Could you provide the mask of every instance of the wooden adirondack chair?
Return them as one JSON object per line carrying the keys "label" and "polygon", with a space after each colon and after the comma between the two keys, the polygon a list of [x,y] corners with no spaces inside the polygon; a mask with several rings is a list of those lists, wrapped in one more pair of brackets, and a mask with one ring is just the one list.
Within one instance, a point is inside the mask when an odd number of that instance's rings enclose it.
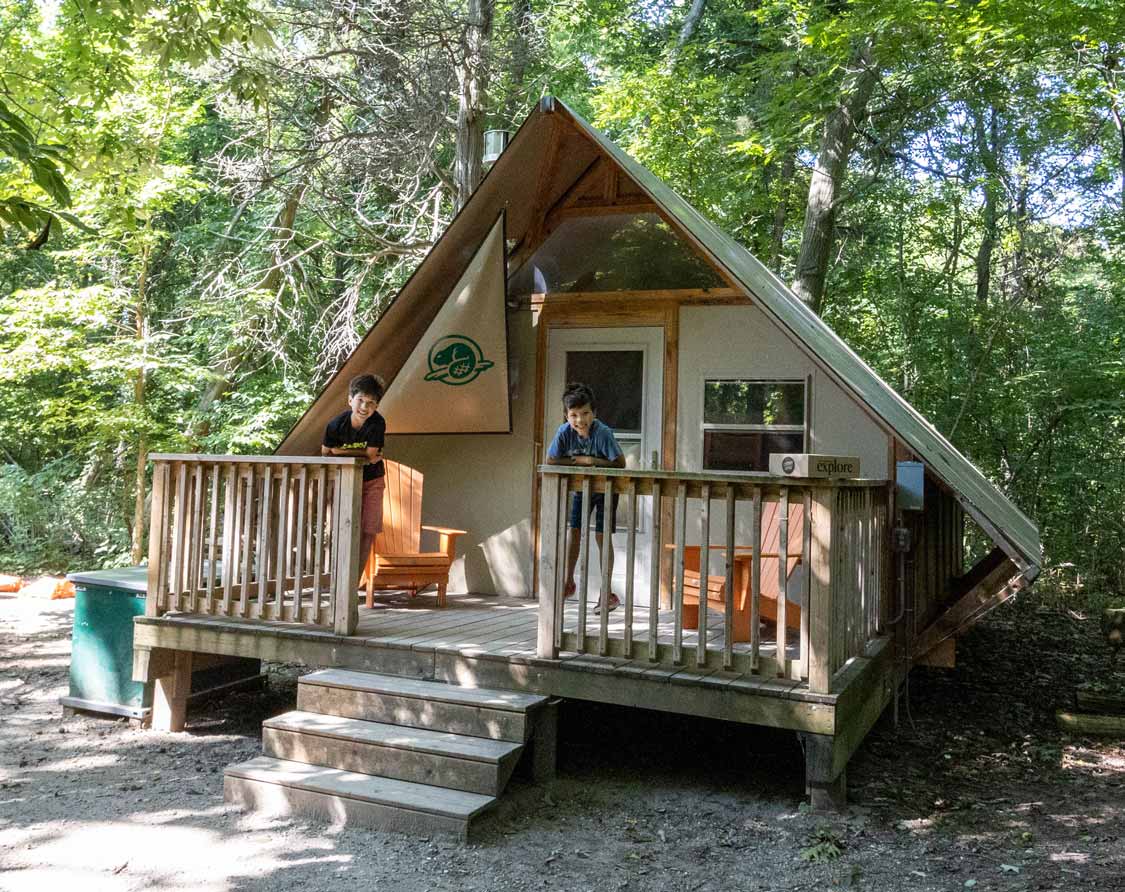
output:
{"label": "wooden adirondack chair", "polygon": [[[386,479],[383,508],[383,530],[377,535],[367,560],[360,587],[366,583],[366,606],[373,607],[375,589],[410,590],[413,596],[429,585],[437,585],[438,607],[445,607],[449,569],[455,557],[456,538],[467,531],[421,524],[421,512],[423,489],[423,474],[419,471],[396,462],[384,460]],[[424,528],[439,534],[439,550],[434,552],[420,551],[421,532]]]}
{"label": "wooden adirondack chair", "polygon": [[[761,527],[762,534],[760,618],[777,624],[779,583],[778,572],[779,550],[778,502],[768,502],[762,505]],[[735,559],[732,637],[735,642],[750,642],[750,596],[752,588],[752,546],[735,547]],[[683,620],[685,630],[698,628],[701,576],[701,546],[684,546],[684,597]],[[803,505],[791,502],[789,511],[787,579],[800,562],[804,525]],[[710,609],[725,612],[725,575],[706,576],[707,604]],[[800,630],[801,606],[790,602],[786,606],[786,628],[796,631]],[[711,546],[713,550],[723,546]]]}

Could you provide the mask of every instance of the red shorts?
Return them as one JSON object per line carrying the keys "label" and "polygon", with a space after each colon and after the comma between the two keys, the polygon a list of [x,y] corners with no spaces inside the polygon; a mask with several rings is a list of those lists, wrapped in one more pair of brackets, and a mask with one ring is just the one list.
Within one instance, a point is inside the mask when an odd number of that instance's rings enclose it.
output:
{"label": "red shorts", "polygon": [[383,500],[386,483],[385,477],[381,476],[370,480],[364,481],[363,486],[361,521],[361,529],[364,535],[374,535],[382,531]]}

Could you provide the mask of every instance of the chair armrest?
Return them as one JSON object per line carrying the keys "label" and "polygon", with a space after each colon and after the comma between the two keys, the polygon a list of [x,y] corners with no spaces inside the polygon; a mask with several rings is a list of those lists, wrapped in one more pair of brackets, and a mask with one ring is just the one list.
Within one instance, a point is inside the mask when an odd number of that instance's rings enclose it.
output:
{"label": "chair armrest", "polygon": [[439,551],[443,552],[452,560],[455,556],[455,550],[456,540],[458,536],[467,534],[467,531],[456,529],[422,524],[421,529],[439,533]]}
{"label": "chair armrest", "polygon": [[459,535],[467,534],[467,531],[463,530],[422,524],[421,529],[437,532],[440,534]]}

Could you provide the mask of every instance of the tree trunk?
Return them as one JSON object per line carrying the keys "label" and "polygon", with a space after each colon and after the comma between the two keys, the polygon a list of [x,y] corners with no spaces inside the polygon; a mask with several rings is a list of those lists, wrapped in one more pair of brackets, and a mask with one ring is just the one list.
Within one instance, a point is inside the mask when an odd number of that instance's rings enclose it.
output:
{"label": "tree trunk", "polygon": [[829,113],[824,123],[816,165],[810,182],[802,240],[798,258],[793,290],[814,312],[820,313],[834,234],[835,219],[856,130],[856,123],[863,115],[878,77],[873,61],[873,41],[869,36],[857,50],[842,83],[839,102]]}
{"label": "tree trunk", "polygon": [[694,0],[682,26],[676,42],[669,55],[666,66],[669,71],[673,69],[683,48],[691,39],[702,17],[707,0]]}
{"label": "tree trunk", "polygon": [[493,25],[495,0],[469,0],[468,17],[462,38],[462,58],[458,73],[459,92],[454,171],[456,209],[463,207],[482,178],[483,133],[484,129],[483,110],[488,84],[487,51]]}
{"label": "tree trunk", "polygon": [[788,203],[795,166],[796,155],[795,150],[789,149],[783,159],[781,167],[768,254],[768,266],[776,273],[780,273],[780,266],[784,245],[784,238],[788,212]]}
{"label": "tree trunk", "polygon": [[990,106],[987,125],[980,110],[973,109],[975,139],[978,156],[985,174],[984,181],[983,231],[981,242],[975,259],[976,271],[976,298],[979,304],[987,304],[991,285],[991,263],[997,235],[997,220],[998,188],[1000,177],[998,161],[999,149],[999,124],[996,109]]}
{"label": "tree trunk", "polygon": [[[134,402],[143,416],[145,410],[146,394],[145,362],[147,326],[147,282],[151,249],[147,245],[142,252],[142,263],[138,281],[135,315],[135,332],[137,340],[142,343],[142,362],[134,374]],[[131,560],[134,565],[140,564],[144,554],[146,477],[147,455],[147,438],[143,430],[137,442],[137,460],[134,479],[134,504],[131,543]]]}

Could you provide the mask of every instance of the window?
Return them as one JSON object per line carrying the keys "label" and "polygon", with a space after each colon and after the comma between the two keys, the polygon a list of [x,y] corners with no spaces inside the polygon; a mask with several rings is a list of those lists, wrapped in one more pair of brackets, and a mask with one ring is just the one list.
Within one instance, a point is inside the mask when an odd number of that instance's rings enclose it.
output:
{"label": "window", "polygon": [[703,470],[768,472],[770,453],[799,453],[805,450],[806,385],[804,381],[773,381],[730,379],[707,379],[704,383],[703,440]]}
{"label": "window", "polygon": [[614,430],[615,436],[626,457],[628,468],[643,468],[642,445],[643,385],[644,379],[644,351],[639,349],[603,350],[568,350],[566,354],[566,380],[584,383],[591,387],[597,400],[597,417]]}
{"label": "window", "polygon": [[524,295],[532,293],[599,292],[625,290],[653,290],[691,288],[721,288],[725,283],[716,272],[687,246],[656,213],[616,214],[565,219],[547,238],[534,254],[509,280],[510,295]]}

